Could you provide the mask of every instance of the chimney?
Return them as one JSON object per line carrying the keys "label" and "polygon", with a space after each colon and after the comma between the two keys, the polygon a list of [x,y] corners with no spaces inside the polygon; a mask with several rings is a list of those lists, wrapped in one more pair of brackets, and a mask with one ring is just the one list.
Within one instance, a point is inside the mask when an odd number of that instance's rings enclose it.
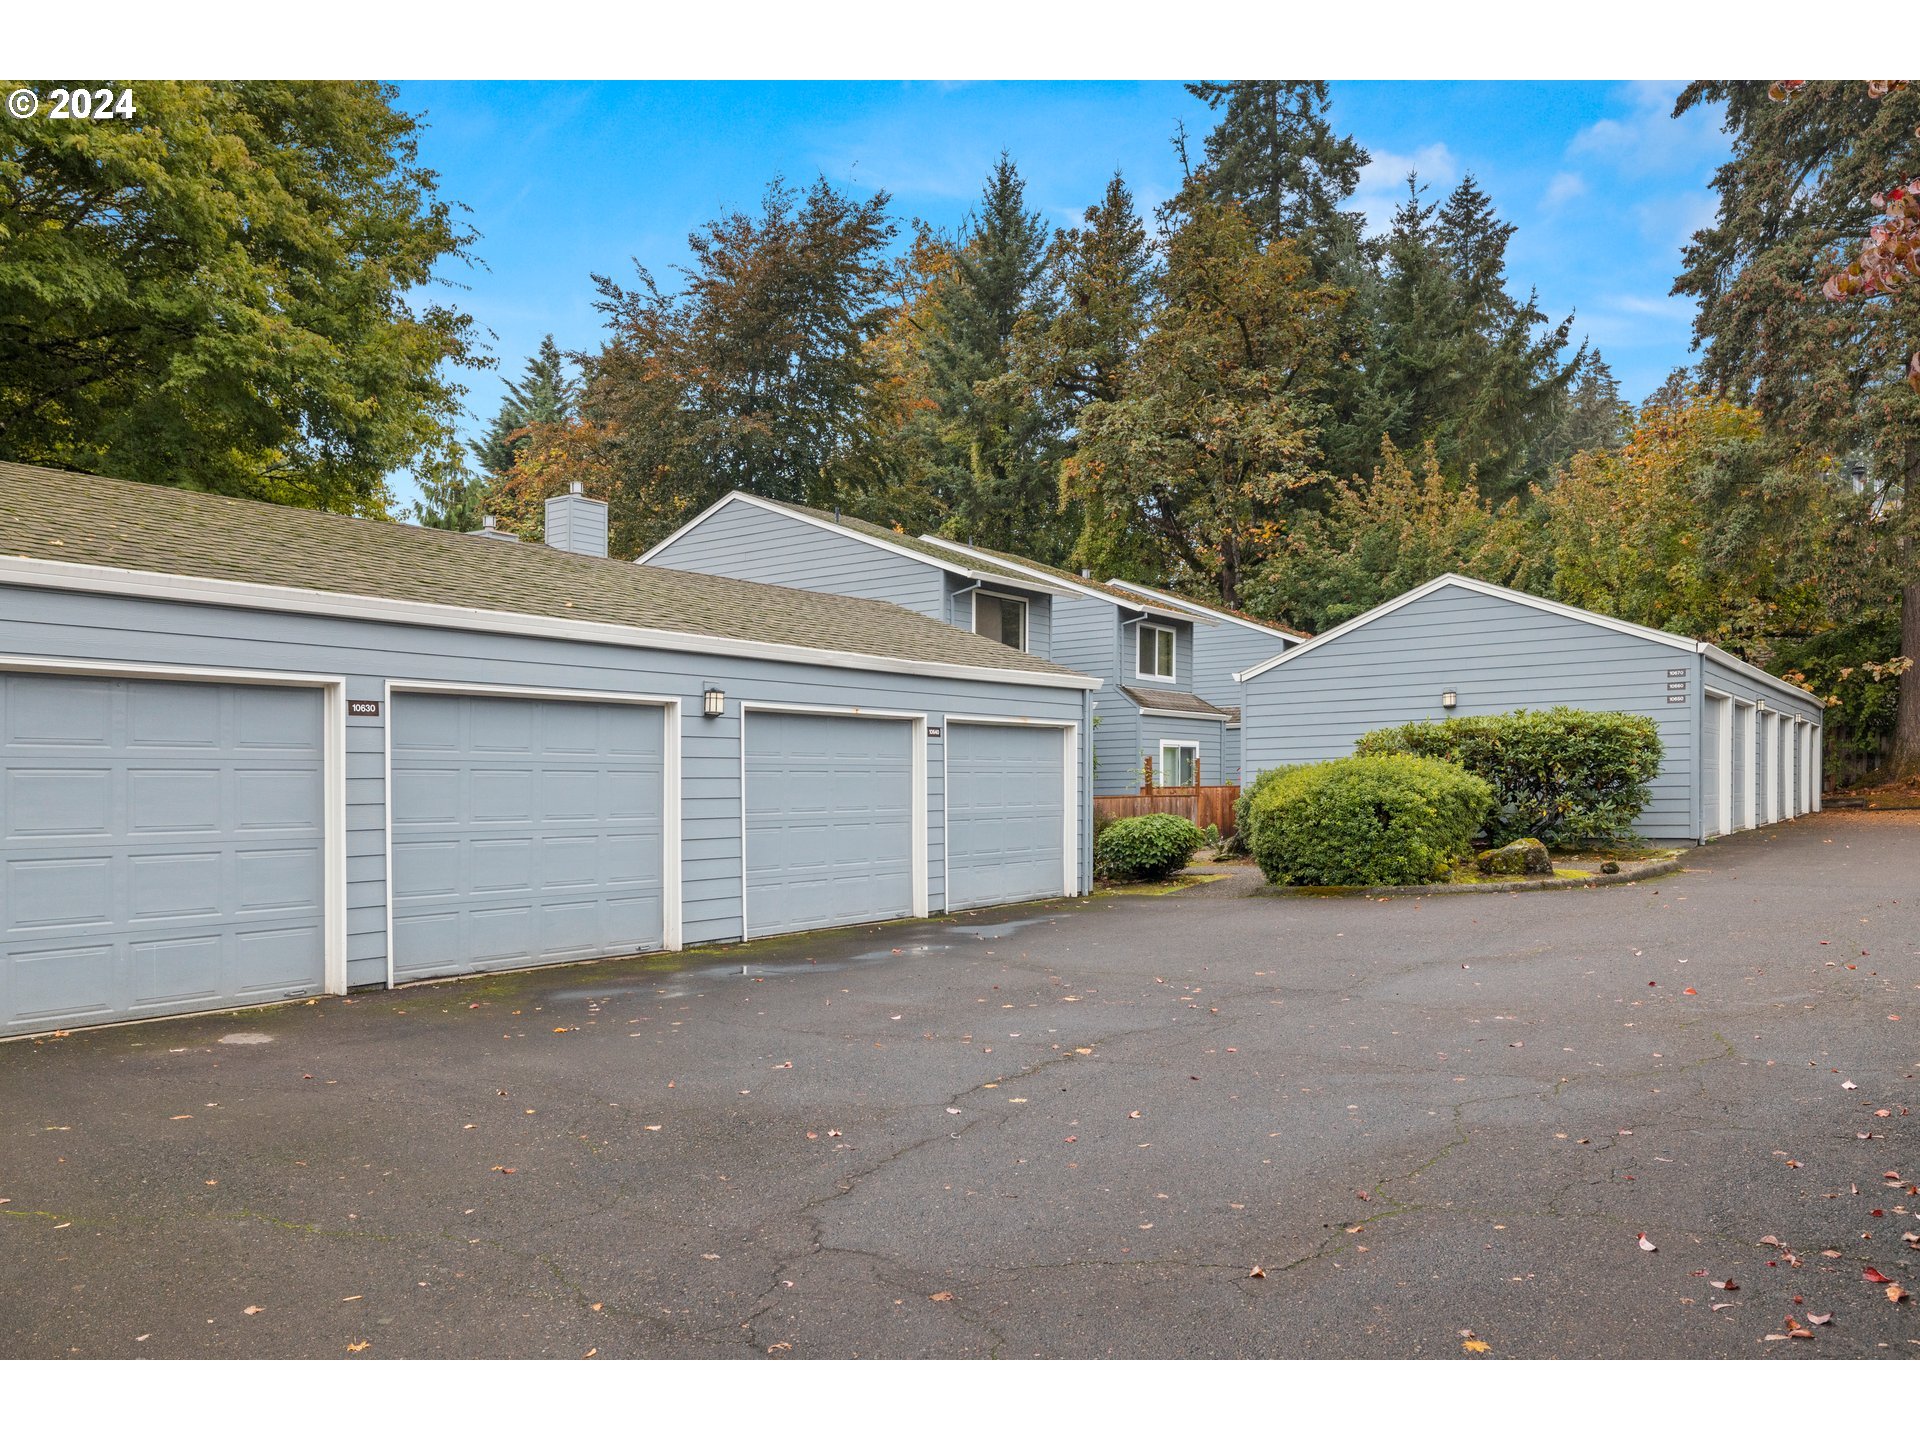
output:
{"label": "chimney", "polygon": [[519,540],[519,536],[511,532],[499,529],[496,516],[484,515],[481,528],[467,533],[487,538],[515,542]]}
{"label": "chimney", "polygon": [[573,481],[566,494],[551,496],[545,502],[545,542],[551,547],[573,553],[602,558],[608,557],[609,532],[608,509],[606,502],[585,497],[581,482]]}

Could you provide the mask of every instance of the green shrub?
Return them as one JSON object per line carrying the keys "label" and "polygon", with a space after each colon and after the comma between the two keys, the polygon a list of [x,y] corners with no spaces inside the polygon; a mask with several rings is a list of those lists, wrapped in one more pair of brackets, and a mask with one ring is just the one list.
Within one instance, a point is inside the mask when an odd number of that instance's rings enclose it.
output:
{"label": "green shrub", "polygon": [[1309,885],[1373,885],[1416,884],[1445,879],[1454,865],[1471,854],[1470,842],[1493,804],[1492,788],[1456,765],[1407,755],[1351,758],[1292,768],[1259,785],[1251,811],[1253,856],[1270,882]]}
{"label": "green shrub", "polygon": [[1235,833],[1233,839],[1233,848],[1236,853],[1252,855],[1255,824],[1253,805],[1256,797],[1276,780],[1300,767],[1294,766],[1281,766],[1258,773],[1250,784],[1243,786],[1235,802]]}
{"label": "green shrub", "polygon": [[1370,756],[1400,754],[1451,761],[1492,785],[1496,804],[1487,826],[1487,839],[1494,846],[1531,835],[1554,847],[1630,838],[1634,822],[1649,801],[1651,782],[1660,769],[1662,746],[1655,722],[1644,716],[1558,707],[1548,710],[1419,722],[1371,732],[1359,739],[1355,754]]}
{"label": "green shrub", "polygon": [[1205,833],[1184,817],[1164,814],[1150,814],[1119,819],[1108,826],[1096,837],[1094,854],[1096,874],[1110,880],[1124,882],[1166,879],[1186,866],[1205,842]]}

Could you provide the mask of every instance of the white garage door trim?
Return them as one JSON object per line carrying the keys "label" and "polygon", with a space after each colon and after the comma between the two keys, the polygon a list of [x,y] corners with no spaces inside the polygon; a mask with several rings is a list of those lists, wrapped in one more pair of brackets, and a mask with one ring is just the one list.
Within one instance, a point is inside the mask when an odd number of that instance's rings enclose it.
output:
{"label": "white garage door trim", "polygon": [[1734,699],[1730,693],[1704,687],[1707,706],[1719,706],[1719,728],[1716,748],[1718,829],[1708,830],[1704,823],[1702,828],[1708,838],[1733,833],[1735,827],[1732,815],[1733,785],[1733,759]]}
{"label": "white garage door trim", "polygon": [[749,882],[746,849],[748,830],[748,720],[751,713],[777,713],[910,721],[912,732],[909,746],[911,771],[910,864],[912,917],[925,919],[929,914],[929,877],[927,712],[852,706],[831,706],[794,703],[742,701],[740,707],[739,742],[740,818],[740,891],[741,941],[753,939],[748,908]]}
{"label": "white garage door trim", "polygon": [[597,691],[456,682],[387,681],[383,709],[383,803],[386,867],[385,882],[387,986],[396,988],[394,944],[392,749],[393,696],[411,693],[636,705],[663,710],[662,880],[662,952],[670,953],[682,950],[681,761],[681,700],[676,697]]}
{"label": "white garage door trim", "polygon": [[303,673],[137,663],[113,663],[46,657],[0,655],[0,671],[113,679],[139,679],[317,689],[323,694],[323,895],[324,993],[343,995],[347,990],[346,901],[346,724],[345,677]]}
{"label": "white garage door trim", "polygon": [[[1080,765],[1079,724],[1071,721],[1042,721],[1013,717],[948,713],[944,718],[946,725],[965,724],[1010,726],[1059,729],[1065,750],[1063,812],[1063,868],[1065,872],[1063,895],[1072,896],[1084,893],[1080,885],[1081,861],[1079,853],[1080,814],[1079,798],[1080,790],[1079,771]],[[950,856],[951,849],[946,798],[951,793],[947,784],[947,746],[942,744],[943,780],[943,894],[951,896]]]}

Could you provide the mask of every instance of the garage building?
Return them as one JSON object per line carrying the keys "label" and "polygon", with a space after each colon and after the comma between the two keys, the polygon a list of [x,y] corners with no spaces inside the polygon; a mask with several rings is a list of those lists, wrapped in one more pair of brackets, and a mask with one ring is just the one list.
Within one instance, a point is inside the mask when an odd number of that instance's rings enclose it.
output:
{"label": "garage building", "polygon": [[577,494],[549,500],[548,536],[585,553],[0,463],[0,1034],[18,1035],[468,973],[653,951],[1086,891],[1091,875],[1087,727],[1094,679],[889,604],[607,560],[605,506]]}
{"label": "garage building", "polygon": [[1821,700],[1709,644],[1450,573],[1241,673],[1244,772],[1249,779],[1265,769],[1346,756],[1367,731],[1418,720],[1561,707],[1645,714],[1659,726],[1664,761],[1636,829],[1649,839],[1694,843],[1820,809]]}

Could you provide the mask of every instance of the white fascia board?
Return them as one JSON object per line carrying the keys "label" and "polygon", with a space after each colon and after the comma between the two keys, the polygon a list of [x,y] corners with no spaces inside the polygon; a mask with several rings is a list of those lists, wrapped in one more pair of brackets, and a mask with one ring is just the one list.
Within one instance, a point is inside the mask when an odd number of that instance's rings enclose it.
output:
{"label": "white fascia board", "polygon": [[1198,712],[1142,707],[1136,706],[1137,712],[1143,716],[1201,721],[1212,721],[1224,724],[1232,724],[1225,714],[1210,714]]}
{"label": "white fascia board", "polygon": [[1189,599],[1127,581],[1117,579],[1106,581],[1108,585],[1134,593],[1150,599],[1163,601],[1187,613],[1192,618],[1218,624],[1233,624],[1266,636],[1276,637],[1283,645],[1296,645],[1304,642],[1301,637]]}
{"label": "white fascia board", "polygon": [[1198,624],[1217,624],[1216,620],[1187,611],[1157,605],[1146,600],[1129,601],[1098,589],[1049,575],[1021,562],[979,555],[973,548],[938,536],[923,533],[921,540],[1021,575],[1032,578],[1035,583],[1056,593],[1102,601],[1120,609],[1133,609],[1151,615]]}
{"label": "white fascia board", "polygon": [[1301,642],[1285,652],[1234,676],[1236,682],[1245,682],[1396,611],[1441,589],[1450,586],[1508,601],[1673,648],[1693,652],[1700,643],[1681,636],[1624,621],[1479,580],[1449,572],[1309,640]]}
{"label": "white fascia board", "polygon": [[1013,670],[876,655],[616,624],[271,585],[0,555],[0,584],[283,612],[610,645],[623,648],[765,660],[846,669],[1081,690],[1098,690],[1104,683],[1096,677]]}
{"label": "white fascia board", "polygon": [[1758,683],[1763,683],[1778,691],[1823,711],[1826,707],[1821,697],[1734,656],[1709,642],[1701,641],[1696,643],[1700,654]]}

